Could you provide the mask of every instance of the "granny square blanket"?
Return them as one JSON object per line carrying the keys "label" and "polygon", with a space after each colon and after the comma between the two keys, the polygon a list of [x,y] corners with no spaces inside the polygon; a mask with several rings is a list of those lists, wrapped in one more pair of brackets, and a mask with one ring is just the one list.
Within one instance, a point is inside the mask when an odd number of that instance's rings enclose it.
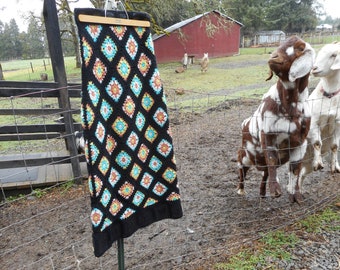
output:
{"label": "granny square blanket", "polygon": [[[91,214],[93,241],[95,256],[100,257],[111,247],[114,241],[131,236],[135,231],[152,223],[167,218],[176,219],[183,216],[180,199],[172,139],[169,127],[169,119],[163,87],[156,61],[150,28],[137,26],[112,25],[82,22],[78,19],[80,14],[126,18],[126,12],[106,10],[88,9],[75,9],[75,18],[78,29],[82,62],[82,91],[81,112],[82,124],[86,143],[85,154],[89,176],[88,181],[91,198]],[[129,12],[129,19],[149,20],[149,16],[145,13]]]}

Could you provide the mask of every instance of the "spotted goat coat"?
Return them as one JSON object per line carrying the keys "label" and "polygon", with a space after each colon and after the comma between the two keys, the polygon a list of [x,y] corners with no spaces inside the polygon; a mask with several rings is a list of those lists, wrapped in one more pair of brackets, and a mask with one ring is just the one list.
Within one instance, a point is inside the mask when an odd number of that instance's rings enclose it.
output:
{"label": "spotted goat coat", "polygon": [[310,111],[306,100],[308,97],[308,78],[313,65],[315,53],[311,46],[297,36],[293,36],[280,45],[275,52],[273,52],[268,62],[270,69],[270,77],[266,80],[270,80],[274,74],[278,76],[278,80],[263,97],[261,104],[251,117],[247,118],[242,124],[242,147],[238,152],[239,181],[238,193],[242,195],[245,194],[244,187],[244,182],[247,172],[251,166],[255,166],[259,170],[263,171],[263,175],[260,187],[260,193],[261,197],[266,197],[266,183],[268,180],[270,193],[272,197],[279,197],[282,193],[277,174],[277,168],[285,163],[289,162],[289,167],[290,175],[287,189],[291,201],[300,203],[302,198],[299,188],[298,178],[301,168],[301,161],[306,150],[307,144],[306,138],[310,127]]}

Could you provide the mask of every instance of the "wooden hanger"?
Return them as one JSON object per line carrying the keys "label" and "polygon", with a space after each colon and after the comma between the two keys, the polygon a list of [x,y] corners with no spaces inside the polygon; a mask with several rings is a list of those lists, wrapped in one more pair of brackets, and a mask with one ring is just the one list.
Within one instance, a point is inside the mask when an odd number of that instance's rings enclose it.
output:
{"label": "wooden hanger", "polygon": [[146,27],[150,27],[150,22],[141,20],[129,19],[117,18],[113,17],[99,16],[91,15],[79,14],[78,19],[82,22],[86,22],[91,23],[117,25]]}

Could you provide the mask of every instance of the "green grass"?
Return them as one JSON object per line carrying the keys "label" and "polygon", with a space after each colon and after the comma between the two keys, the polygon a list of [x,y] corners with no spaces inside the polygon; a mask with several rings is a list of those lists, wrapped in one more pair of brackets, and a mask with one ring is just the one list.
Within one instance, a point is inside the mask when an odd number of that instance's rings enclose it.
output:
{"label": "green grass", "polygon": [[274,261],[277,259],[289,261],[292,258],[289,252],[284,250],[288,248],[292,248],[299,242],[298,237],[294,234],[285,232],[280,230],[280,231],[271,232],[265,235],[260,239],[255,248],[251,250],[247,249],[243,250],[236,255],[230,258],[227,263],[219,263],[215,265],[215,270],[229,270],[240,269],[244,270],[261,269],[265,267],[265,269],[275,269],[275,267],[268,266],[268,261]]}
{"label": "green grass", "polygon": [[[304,219],[300,220],[291,227],[294,229],[285,231],[281,230],[276,231],[265,234],[257,241],[255,241],[254,246],[250,248],[248,247],[241,250],[236,254],[232,256],[225,262],[215,264],[213,269],[220,270],[231,270],[238,269],[243,270],[266,269],[278,269],[275,265],[275,260],[284,260],[288,262],[291,260],[291,254],[289,250],[294,248],[298,244],[300,240],[296,233],[298,231],[302,230],[307,233],[316,234],[322,231],[340,231],[339,221],[340,219],[339,210],[328,206],[327,208],[317,213],[310,215]],[[337,201],[339,202],[339,197]]]}
{"label": "green grass", "polygon": [[[338,212],[333,209],[329,207],[320,213],[318,213],[311,215],[304,219],[298,222],[296,225],[297,228],[301,229],[310,233],[319,233],[322,227],[322,229],[328,231],[340,231],[340,227],[339,223],[340,219],[339,210]],[[335,224],[332,223],[334,222]]]}
{"label": "green grass", "polygon": [[[47,58],[43,59],[19,60],[1,62],[4,74],[5,80],[10,81],[40,81],[40,73],[46,73],[48,76],[48,81],[53,81],[53,73],[52,69],[51,60]],[[81,70],[76,68],[75,67],[75,57],[65,57],[64,60],[65,64],[66,72],[70,77],[76,77],[80,78],[80,74]]]}

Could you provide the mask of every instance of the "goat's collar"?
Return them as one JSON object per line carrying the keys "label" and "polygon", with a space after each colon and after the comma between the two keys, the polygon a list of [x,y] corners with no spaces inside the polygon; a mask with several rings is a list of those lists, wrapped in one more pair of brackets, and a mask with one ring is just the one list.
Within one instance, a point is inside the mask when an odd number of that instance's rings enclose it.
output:
{"label": "goat's collar", "polygon": [[340,94],[340,89],[335,92],[331,93],[326,92],[323,87],[322,89],[321,87],[321,92],[323,95],[324,96],[328,98],[331,98],[339,94]]}

